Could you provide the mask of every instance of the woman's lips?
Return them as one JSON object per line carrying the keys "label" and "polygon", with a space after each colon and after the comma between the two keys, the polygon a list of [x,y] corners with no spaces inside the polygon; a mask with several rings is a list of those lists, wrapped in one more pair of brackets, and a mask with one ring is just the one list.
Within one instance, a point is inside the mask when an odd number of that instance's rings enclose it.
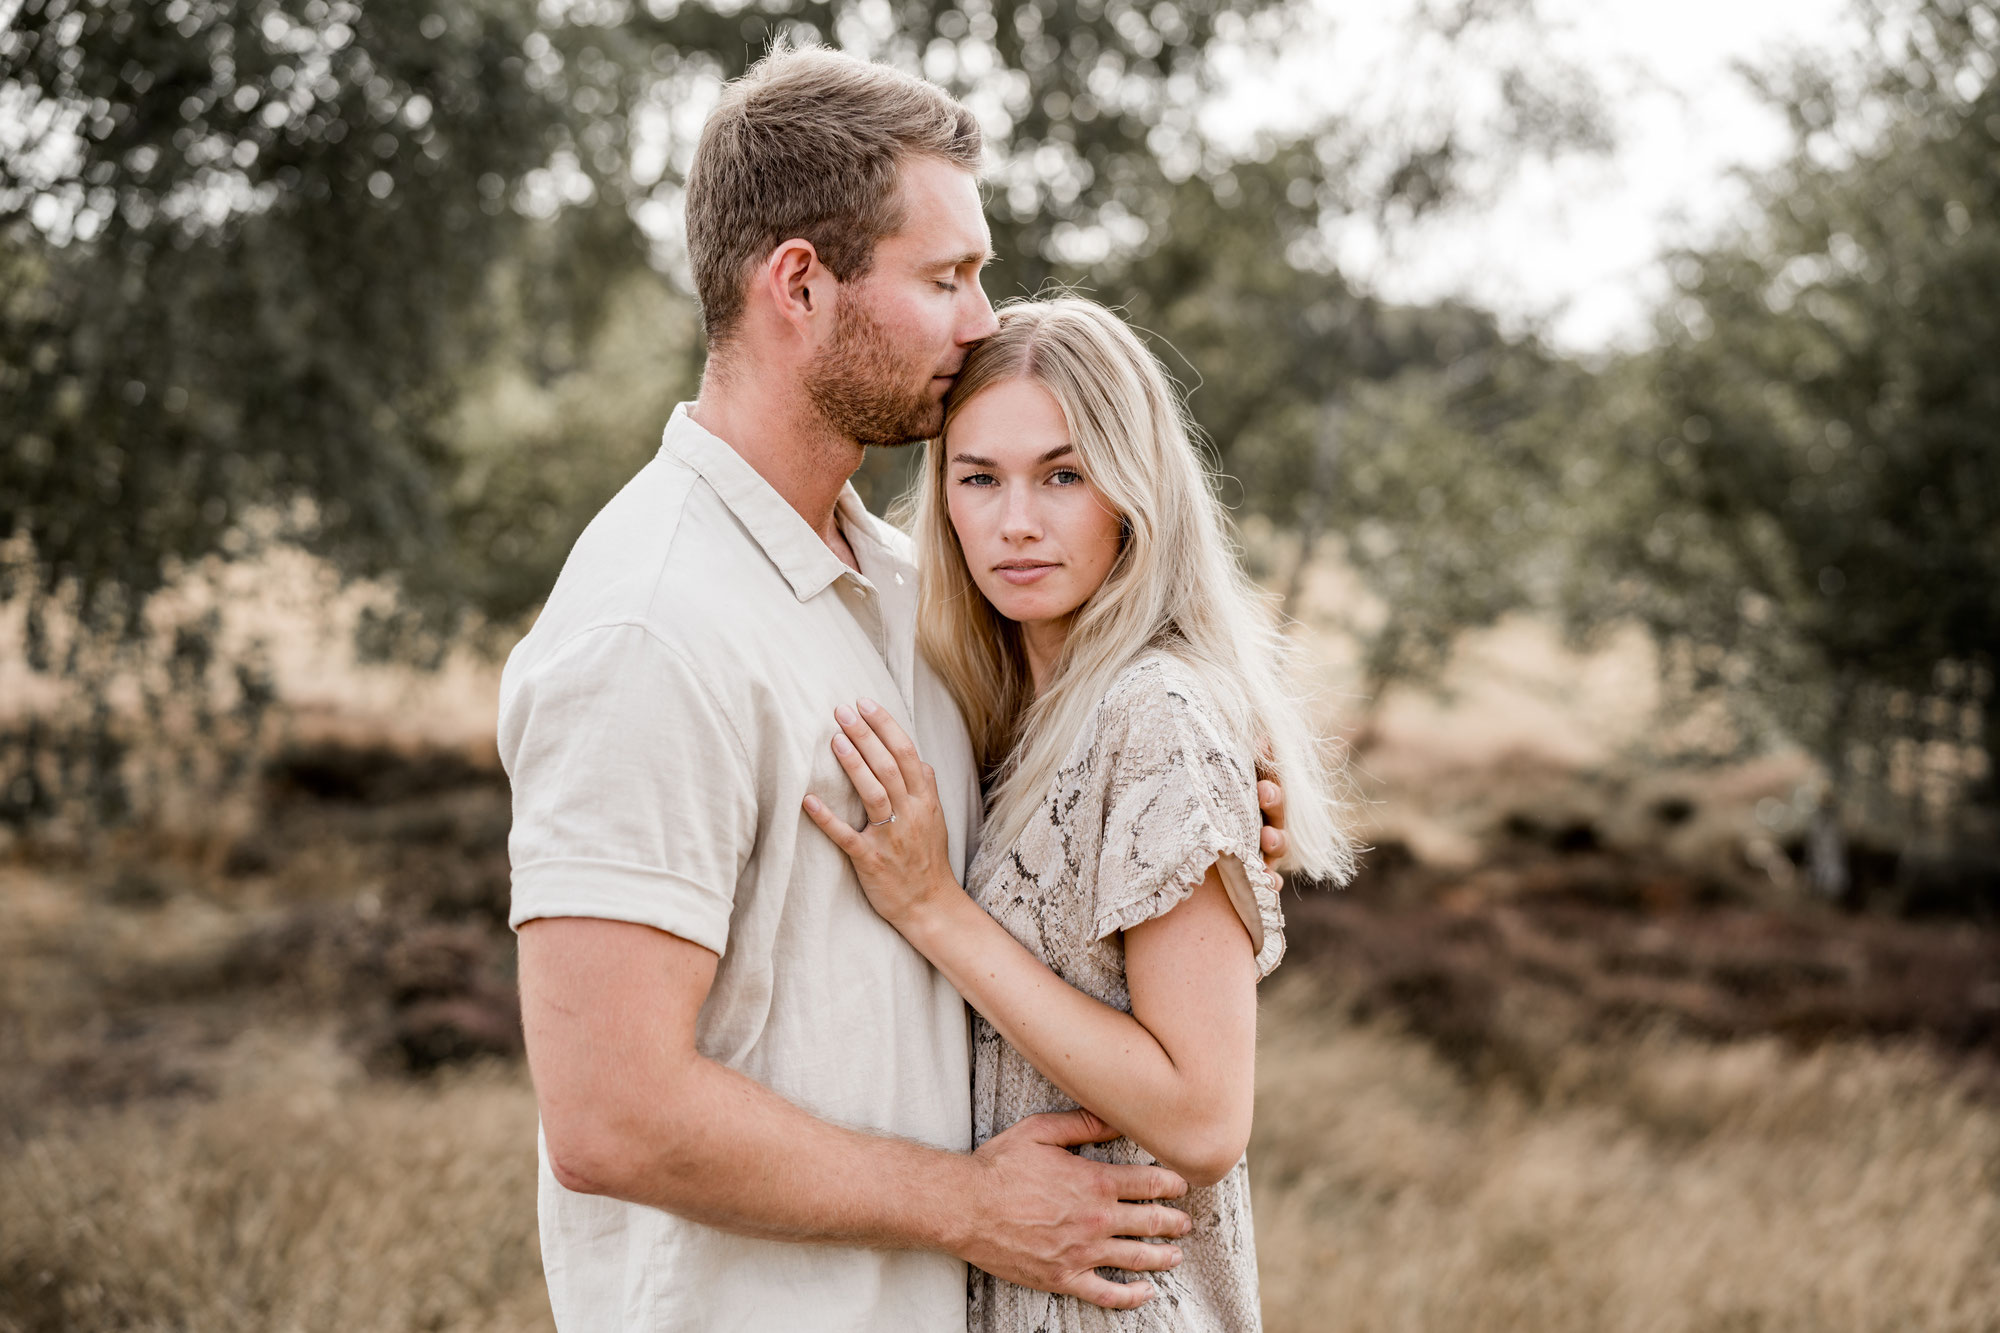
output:
{"label": "woman's lips", "polygon": [[1052,563],[998,566],[995,571],[1010,584],[1019,585],[1031,584],[1057,569],[1059,565]]}

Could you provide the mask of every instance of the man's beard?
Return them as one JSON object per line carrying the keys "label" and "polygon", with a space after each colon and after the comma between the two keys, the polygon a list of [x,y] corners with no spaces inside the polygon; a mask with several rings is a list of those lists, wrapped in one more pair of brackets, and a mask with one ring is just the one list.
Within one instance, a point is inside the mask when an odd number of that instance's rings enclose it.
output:
{"label": "man's beard", "polygon": [[809,399],[833,431],[864,446],[901,446],[934,438],[942,429],[944,413],[942,402],[929,396],[929,376],[915,389],[906,388],[909,358],[897,354],[886,331],[859,300],[842,303],[833,337],[808,366],[804,383]]}

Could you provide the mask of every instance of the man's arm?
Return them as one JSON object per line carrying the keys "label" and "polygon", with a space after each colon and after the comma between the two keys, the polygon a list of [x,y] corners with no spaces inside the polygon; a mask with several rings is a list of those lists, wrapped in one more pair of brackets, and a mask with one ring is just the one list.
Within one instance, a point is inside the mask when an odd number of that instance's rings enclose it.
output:
{"label": "man's arm", "polygon": [[1181,1211],[1141,1200],[1178,1197],[1186,1183],[1162,1167],[1106,1166],[1072,1155],[1066,1146],[1114,1137],[1115,1132],[1085,1111],[1032,1117],[967,1156],[829,1125],[695,1050],[695,1022],[719,961],[712,951],[660,931],[626,922],[562,917],[525,921],[518,930],[524,1032],[551,1166],[564,1188],[650,1205],[719,1229],[771,1239],[948,1252],[1012,1282],[1075,1295],[1106,1308],[1134,1308],[1153,1295],[1150,1283],[1112,1284],[1092,1271],[1099,1265],[1149,1273],[1177,1265],[1179,1249],[1127,1238],[1183,1235],[1191,1223]]}

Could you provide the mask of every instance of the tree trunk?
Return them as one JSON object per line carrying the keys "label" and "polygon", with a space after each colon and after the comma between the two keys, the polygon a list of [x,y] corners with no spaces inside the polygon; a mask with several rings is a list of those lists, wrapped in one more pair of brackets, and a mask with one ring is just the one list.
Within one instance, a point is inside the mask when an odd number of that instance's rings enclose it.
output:
{"label": "tree trunk", "polygon": [[1837,676],[1822,756],[1827,782],[1808,828],[1805,859],[1809,882],[1816,896],[1831,902],[1846,899],[1852,886],[1848,854],[1848,841],[1843,821],[1847,738],[1855,687],[1845,671]]}
{"label": "tree trunk", "polygon": [[1845,898],[1851,888],[1847,852],[1847,840],[1841,817],[1837,789],[1830,787],[1812,818],[1807,835],[1806,858],[1809,880],[1816,895],[1831,902]]}
{"label": "tree trunk", "polygon": [[1330,399],[1322,405],[1320,432],[1316,441],[1312,485],[1300,511],[1300,542],[1297,559],[1283,596],[1282,610],[1287,619],[1302,619],[1304,589],[1338,476],[1341,410],[1337,399]]}

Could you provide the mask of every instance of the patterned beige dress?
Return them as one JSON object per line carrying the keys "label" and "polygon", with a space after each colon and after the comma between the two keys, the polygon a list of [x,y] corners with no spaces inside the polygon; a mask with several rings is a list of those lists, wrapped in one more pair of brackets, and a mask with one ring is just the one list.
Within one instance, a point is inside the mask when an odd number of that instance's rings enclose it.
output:
{"label": "patterned beige dress", "polygon": [[[969,891],[1010,933],[1068,983],[1107,1004],[1129,1011],[1122,931],[1163,914],[1188,897],[1215,864],[1251,934],[1260,978],[1275,966],[1284,949],[1277,877],[1262,865],[1253,758],[1229,742],[1220,714],[1191,670],[1161,651],[1141,655],[1114,683],[1076,740],[1035,818],[1012,845],[980,847],[968,876]],[[1158,1294],[1137,1311],[1107,1311],[1071,1297],[1042,1293],[970,1270],[968,1323],[971,1333],[1167,1333],[1244,1333],[1261,1327],[1246,1163],[1241,1160],[1223,1180],[1175,1202],[1195,1219],[1177,1270],[1150,1275]],[[974,1142],[982,1143],[1026,1116],[1077,1106],[975,1013],[973,1081]],[[1084,1156],[1110,1163],[1152,1163],[1155,1159],[1127,1138],[1081,1148]],[[1131,1275],[1101,1269],[1116,1281]]]}

